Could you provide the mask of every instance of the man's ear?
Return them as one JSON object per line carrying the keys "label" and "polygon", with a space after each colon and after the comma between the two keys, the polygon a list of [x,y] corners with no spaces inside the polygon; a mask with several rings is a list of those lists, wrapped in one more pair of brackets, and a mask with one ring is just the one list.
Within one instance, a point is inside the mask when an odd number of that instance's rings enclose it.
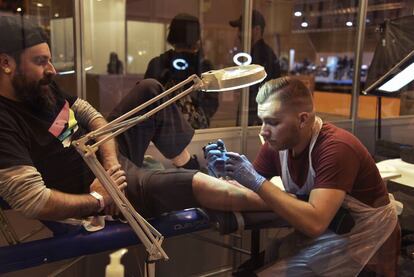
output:
{"label": "man's ear", "polygon": [[6,74],[10,74],[12,71],[14,62],[13,58],[6,54],[2,53],[1,55],[0,53],[0,70]]}
{"label": "man's ear", "polygon": [[300,128],[304,128],[306,125],[309,119],[310,115],[308,112],[301,112],[301,114],[300,112],[298,116],[299,118]]}

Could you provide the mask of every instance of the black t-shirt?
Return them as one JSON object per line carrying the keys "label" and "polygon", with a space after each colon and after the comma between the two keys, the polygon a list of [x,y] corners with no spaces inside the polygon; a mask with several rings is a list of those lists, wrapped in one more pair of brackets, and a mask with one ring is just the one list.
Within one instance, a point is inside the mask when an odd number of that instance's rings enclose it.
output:
{"label": "black t-shirt", "polygon": [[88,192],[89,186],[94,178],[94,176],[75,148],[71,146],[70,142],[86,133],[86,129],[81,126],[76,122],[73,111],[70,109],[77,97],[64,96],[60,91],[55,111],[47,113],[35,110],[20,102],[16,102],[0,96],[0,170],[14,166],[26,165],[35,167],[40,173],[47,187],[70,193],[81,193]]}

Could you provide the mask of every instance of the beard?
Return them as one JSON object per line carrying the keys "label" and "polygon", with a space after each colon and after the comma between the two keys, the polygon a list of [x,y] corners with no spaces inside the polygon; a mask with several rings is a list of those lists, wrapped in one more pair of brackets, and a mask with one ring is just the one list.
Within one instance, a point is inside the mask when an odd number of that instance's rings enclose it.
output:
{"label": "beard", "polygon": [[46,112],[50,112],[54,110],[56,105],[56,96],[52,89],[48,86],[51,84],[53,75],[46,75],[41,79],[37,81],[29,81],[24,74],[16,74],[13,78],[12,83],[16,93],[16,97],[21,101],[26,104],[30,106],[33,110]]}

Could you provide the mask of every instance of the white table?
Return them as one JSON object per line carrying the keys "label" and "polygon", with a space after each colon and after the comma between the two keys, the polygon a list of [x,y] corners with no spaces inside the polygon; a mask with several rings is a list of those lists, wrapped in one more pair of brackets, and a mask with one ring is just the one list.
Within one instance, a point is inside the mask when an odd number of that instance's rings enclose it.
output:
{"label": "white table", "polygon": [[408,187],[414,188],[414,164],[409,163],[405,162],[400,159],[388,159],[390,160],[385,160],[378,163],[377,162],[377,166],[384,180],[392,179],[392,181]]}

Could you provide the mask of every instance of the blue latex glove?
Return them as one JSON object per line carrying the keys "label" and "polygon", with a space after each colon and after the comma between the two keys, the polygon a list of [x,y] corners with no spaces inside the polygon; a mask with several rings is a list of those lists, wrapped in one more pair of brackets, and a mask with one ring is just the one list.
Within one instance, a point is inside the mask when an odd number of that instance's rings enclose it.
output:
{"label": "blue latex glove", "polygon": [[253,166],[245,156],[240,154],[231,152],[227,152],[226,155],[228,158],[225,165],[226,175],[237,181],[244,186],[256,192],[258,191],[266,179],[262,176],[256,172]]}
{"label": "blue latex glove", "polygon": [[223,141],[220,139],[214,143],[210,143],[203,148],[204,150],[204,155],[207,161],[207,166],[209,174],[210,175],[216,177],[225,177],[225,162],[227,158],[225,154],[227,151]]}

